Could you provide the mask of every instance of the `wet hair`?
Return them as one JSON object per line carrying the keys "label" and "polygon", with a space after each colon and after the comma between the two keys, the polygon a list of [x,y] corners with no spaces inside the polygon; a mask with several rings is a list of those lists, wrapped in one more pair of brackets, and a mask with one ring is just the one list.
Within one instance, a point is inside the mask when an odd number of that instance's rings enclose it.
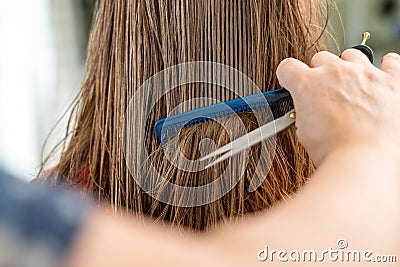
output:
{"label": "wet hair", "polygon": [[[280,61],[288,57],[295,57],[309,64],[313,55],[324,48],[322,37],[326,29],[328,3],[315,0],[198,0],[194,1],[178,0],[100,0],[97,4],[96,13],[90,37],[86,65],[86,73],[82,87],[73,105],[66,136],[44,161],[43,166],[53,157],[59,155],[59,161],[47,177],[65,177],[69,184],[81,187],[96,195],[100,200],[109,202],[115,209],[153,217],[156,222],[168,222],[192,230],[207,230],[221,222],[236,220],[247,214],[265,210],[298,190],[314,170],[311,160],[298,141],[293,127],[278,135],[276,141],[276,151],[271,168],[260,171],[255,167],[264,159],[260,158],[262,145],[256,146],[250,150],[248,163],[238,183],[223,197],[211,203],[196,207],[181,207],[163,203],[143,191],[133,178],[126,161],[124,153],[123,134],[124,118],[128,105],[134,94],[147,79],[166,68],[182,63],[194,61],[209,61],[221,63],[239,70],[252,79],[262,91],[279,88],[275,72]],[[164,96],[154,107],[146,123],[132,126],[136,130],[146,126],[146,135],[143,139],[149,152],[148,159],[169,182],[185,186],[200,186],[216,180],[228,166],[234,176],[240,162],[232,165],[226,162],[204,171],[188,172],[176,167],[168,161],[152,127],[157,120],[166,116],[179,104],[194,97],[209,97],[224,101],[238,97],[225,89],[196,84],[182,86]],[[195,160],[200,157],[199,145],[204,138],[212,139],[218,147],[231,141],[226,131],[217,123],[211,121],[186,128],[180,133],[179,148],[186,158]],[[254,112],[240,113],[240,118],[247,131],[259,127]],[[248,190],[253,177],[264,181],[253,193]],[[237,122],[228,120],[227,124],[234,129]],[[193,107],[184,107],[187,111]]]}

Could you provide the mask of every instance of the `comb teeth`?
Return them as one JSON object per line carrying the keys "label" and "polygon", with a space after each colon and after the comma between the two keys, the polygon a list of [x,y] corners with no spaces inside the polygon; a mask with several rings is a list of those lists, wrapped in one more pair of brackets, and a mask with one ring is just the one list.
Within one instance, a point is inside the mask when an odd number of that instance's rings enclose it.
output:
{"label": "comb teeth", "polygon": [[163,146],[170,139],[177,135],[182,129],[188,127],[234,114],[250,111],[255,111],[263,109],[267,110],[270,109],[274,118],[279,118],[294,108],[293,101],[289,93],[286,89],[281,88],[276,90],[249,96],[209,106],[161,119],[155,123],[155,128],[159,141]]}

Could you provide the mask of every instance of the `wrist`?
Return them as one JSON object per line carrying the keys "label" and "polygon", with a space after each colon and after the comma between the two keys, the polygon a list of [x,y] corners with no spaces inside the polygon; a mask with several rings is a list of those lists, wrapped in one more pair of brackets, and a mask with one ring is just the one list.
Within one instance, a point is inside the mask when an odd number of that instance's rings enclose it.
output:
{"label": "wrist", "polygon": [[392,143],[383,140],[357,139],[359,140],[348,142],[343,142],[335,147],[321,162],[317,169],[319,173],[324,175],[318,175],[318,180],[322,180],[326,181],[333,186],[356,186],[369,187],[371,194],[378,188],[392,187],[398,190],[391,193],[398,194],[400,169],[399,165],[400,155],[398,147]]}
{"label": "wrist", "polygon": [[315,160],[314,162],[317,167],[323,164],[332,154],[339,153],[343,156],[346,156],[346,154],[350,154],[350,157],[363,157],[363,153],[366,153],[379,156],[380,159],[387,158],[388,163],[392,163],[396,165],[400,162],[400,145],[396,142],[389,139],[383,138],[374,138],[360,137],[354,138],[347,138],[333,144],[326,150],[330,151],[327,153],[320,150],[320,154],[316,153],[315,157],[311,157]]}

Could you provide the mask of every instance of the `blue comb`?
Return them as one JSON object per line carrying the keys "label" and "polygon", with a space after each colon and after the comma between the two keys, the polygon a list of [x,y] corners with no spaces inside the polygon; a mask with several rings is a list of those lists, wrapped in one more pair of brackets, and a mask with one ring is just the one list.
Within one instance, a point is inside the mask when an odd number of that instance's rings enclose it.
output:
{"label": "blue comb", "polygon": [[[294,109],[293,99],[287,90],[283,88],[276,90],[237,99],[209,106],[169,117],[156,121],[155,128],[160,143],[164,146],[168,139],[178,134],[181,129],[212,120],[235,113],[239,113],[249,111],[254,111],[263,108],[270,109],[274,118],[279,118],[283,116],[288,112]],[[372,49],[366,45],[366,41],[371,37],[370,33],[366,32],[362,35],[363,40],[361,44],[352,48],[359,50],[367,56],[372,64],[374,61],[374,53]]]}
{"label": "blue comb", "polygon": [[161,119],[155,123],[155,130],[159,140],[162,145],[166,144],[169,139],[177,135],[181,129],[222,117],[249,111],[254,111],[263,108],[270,109],[274,118],[279,118],[294,108],[292,97],[286,89],[282,88],[276,90],[249,96],[209,106]]}

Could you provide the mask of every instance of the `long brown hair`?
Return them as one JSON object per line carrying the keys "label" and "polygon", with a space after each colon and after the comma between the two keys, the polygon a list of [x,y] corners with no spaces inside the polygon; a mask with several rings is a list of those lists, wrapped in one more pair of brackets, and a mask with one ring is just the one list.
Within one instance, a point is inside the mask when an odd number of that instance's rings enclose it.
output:
{"label": "long brown hair", "polygon": [[[250,150],[250,161],[240,182],[224,197],[212,203],[197,207],[187,208],[164,204],[145,193],[132,178],[125,160],[123,145],[123,128],[126,109],[136,90],[151,76],[168,67],[181,63],[193,61],[210,61],[222,63],[237,69],[246,74],[264,91],[279,87],[275,72],[280,61],[288,57],[295,57],[307,63],[316,52],[324,48],[322,38],[327,22],[325,5],[317,0],[198,0],[194,1],[178,0],[99,0],[89,43],[84,83],[74,103],[66,137],[44,162],[43,167],[51,156],[60,155],[60,160],[47,177],[50,181],[56,177],[63,177],[71,184],[83,187],[97,195],[99,199],[109,201],[114,207],[152,216],[158,221],[167,221],[197,230],[208,229],[219,222],[238,218],[242,215],[263,210],[297,191],[314,170],[310,159],[296,138],[294,126],[278,136],[276,153],[271,170],[256,174],[267,178],[254,193],[247,190],[259,159],[260,145]],[[163,151],[151,127],[155,121],[165,116],[179,103],[194,96],[191,91],[180,88],[165,97],[156,106],[147,123],[148,131],[146,145],[150,152],[149,158],[160,172],[174,183],[189,186],[199,186],[215,180],[227,164],[221,164],[211,171],[190,173],[171,166],[164,156]],[[220,146],[230,141],[225,131],[218,129],[218,125],[209,122],[185,129],[181,134],[186,137],[179,145],[187,158],[194,159],[199,158],[198,145],[205,136],[214,140]],[[235,95],[197,89],[207,97],[217,97],[222,101],[233,99]],[[247,130],[257,127],[252,114],[240,114]]]}

